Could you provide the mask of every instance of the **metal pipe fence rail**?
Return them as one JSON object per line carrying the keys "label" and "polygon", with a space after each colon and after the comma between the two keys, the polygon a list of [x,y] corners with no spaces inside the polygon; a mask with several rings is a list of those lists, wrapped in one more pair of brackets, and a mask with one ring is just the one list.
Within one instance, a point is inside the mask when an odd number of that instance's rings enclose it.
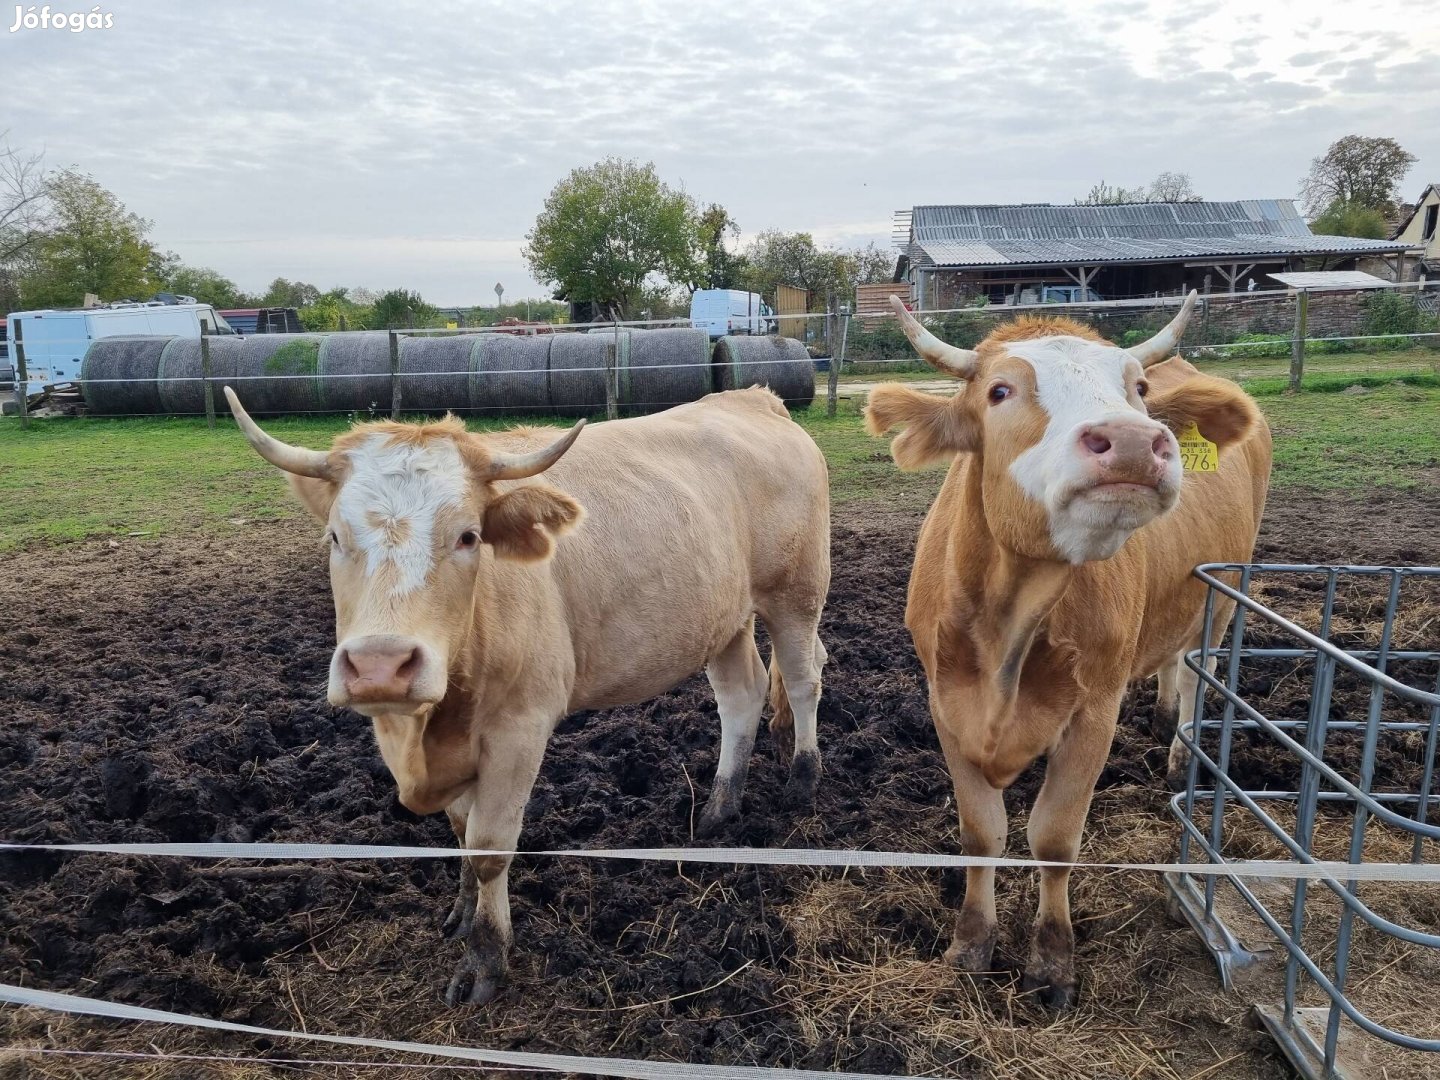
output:
{"label": "metal pipe fence rail", "polygon": [[[1217,607],[1233,601],[1228,644],[1194,650],[1184,661],[1197,678],[1194,721],[1178,732],[1189,758],[1185,787],[1169,804],[1181,827],[1179,862],[1218,865],[1273,850],[1306,865],[1337,858],[1353,868],[1283,885],[1181,871],[1165,874],[1172,912],[1192,925],[1213,955],[1226,989],[1262,962],[1260,952],[1242,944],[1241,934],[1269,932],[1283,949],[1284,969],[1280,1004],[1257,1004],[1256,1014],[1301,1074],[1311,1080],[1368,1077],[1355,1050],[1366,1034],[1413,1051],[1440,1052],[1440,1011],[1409,1013],[1406,1024],[1356,1001],[1370,974],[1360,969],[1386,943],[1414,947],[1440,963],[1440,904],[1430,925],[1360,887],[1368,864],[1406,861],[1418,870],[1440,852],[1440,826],[1430,822],[1438,801],[1435,764],[1440,733],[1440,568],[1212,563],[1194,571],[1207,588],[1202,642],[1220,641]],[[1309,691],[1302,716],[1271,717],[1276,673]],[[1263,597],[1270,590],[1309,607],[1312,630],[1283,617]],[[1382,764],[1378,751],[1396,741],[1408,747],[1398,767],[1393,753]],[[1358,627],[1350,606],[1358,607],[1370,622]]]}

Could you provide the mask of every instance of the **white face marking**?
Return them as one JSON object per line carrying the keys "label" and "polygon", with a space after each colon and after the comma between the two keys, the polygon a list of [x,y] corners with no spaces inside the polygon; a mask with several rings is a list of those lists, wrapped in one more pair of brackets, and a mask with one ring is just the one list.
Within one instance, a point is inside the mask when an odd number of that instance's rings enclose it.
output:
{"label": "white face marking", "polygon": [[[1065,557],[1075,563],[1112,556],[1142,522],[1135,519],[1133,507],[1078,506],[1073,497],[1087,486],[1088,470],[1076,448],[1080,428],[1119,418],[1132,419],[1145,415],[1128,400],[1127,368],[1137,362],[1121,349],[1073,337],[1047,337],[1009,343],[1008,354],[1028,362],[1034,370],[1039,405],[1050,418],[1040,441],[1017,456],[1009,470],[1022,491],[1045,507],[1050,518],[1053,545]],[[1178,486],[1179,468],[1177,453],[1173,478]]]}
{"label": "white face marking", "polygon": [[449,439],[436,439],[419,446],[390,443],[388,436],[375,435],[349,454],[351,470],[338,496],[337,511],[347,526],[357,550],[366,554],[366,573],[374,577],[387,562],[395,567],[394,594],[403,595],[422,587],[434,563],[433,541],[436,516],[442,508],[462,503],[470,480],[457,448]]}

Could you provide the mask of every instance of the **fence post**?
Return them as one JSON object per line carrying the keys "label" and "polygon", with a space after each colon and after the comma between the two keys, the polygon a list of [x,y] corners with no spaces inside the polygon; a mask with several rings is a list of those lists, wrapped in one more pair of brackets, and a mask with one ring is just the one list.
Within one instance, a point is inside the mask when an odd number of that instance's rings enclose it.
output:
{"label": "fence post", "polygon": [[216,415],[211,360],[211,345],[210,336],[204,333],[202,328],[200,343],[200,353],[205,409],[208,428],[213,431],[216,425]]}
{"label": "fence post", "polygon": [[28,406],[28,375],[23,342],[23,328],[20,320],[15,320],[13,344],[15,356],[15,395],[18,405],[21,428],[27,430],[29,425]]}
{"label": "fence post", "polygon": [[400,420],[402,404],[402,392],[399,377],[399,340],[396,331],[389,330],[389,353],[392,401],[391,408],[391,418],[395,421]]}
{"label": "fence post", "polygon": [[838,351],[832,349],[828,386],[827,417],[833,417],[837,414],[838,400],[838,387],[840,371],[844,361],[851,314],[847,311],[842,314],[842,320],[840,335],[840,346]]}
{"label": "fence post", "polygon": [[1289,392],[1299,392],[1302,384],[1305,348],[1305,340],[1307,332],[1308,310],[1308,289],[1299,289],[1297,297],[1296,317],[1293,335],[1289,382]]}
{"label": "fence post", "polygon": [[618,331],[615,342],[606,345],[604,354],[605,374],[606,414],[607,419],[613,420],[618,418],[617,357],[618,351]]}

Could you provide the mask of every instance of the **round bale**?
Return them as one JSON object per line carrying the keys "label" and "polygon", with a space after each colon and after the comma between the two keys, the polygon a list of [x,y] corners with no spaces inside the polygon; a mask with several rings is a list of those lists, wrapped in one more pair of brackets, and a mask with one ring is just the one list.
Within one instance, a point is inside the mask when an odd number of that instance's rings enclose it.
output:
{"label": "round bale", "polygon": [[[321,406],[325,411],[367,413],[390,415],[392,403],[389,333],[385,331],[360,331],[328,334],[320,350],[319,369],[324,376],[321,386]],[[400,334],[399,347],[403,353],[407,338]],[[412,405],[402,394],[402,410]]]}
{"label": "round bale", "polygon": [[803,343],[788,337],[731,335],[720,338],[714,348],[715,387],[720,390],[742,389],[755,385],[767,386],[783,399],[789,408],[806,408],[813,402],[815,390],[815,367]]}
{"label": "round bale", "polygon": [[163,411],[157,379],[160,358],[167,344],[175,339],[170,336],[127,336],[102,337],[91,342],[82,361],[80,382],[88,412],[98,415],[154,415]]}
{"label": "round bale", "polygon": [[[204,414],[205,398],[200,338],[174,338],[166,345],[160,357],[158,368],[160,405],[163,412],[176,415]],[[216,414],[229,413],[229,406],[222,389],[226,384],[235,386],[234,379],[243,342],[241,338],[232,336],[210,336],[211,377]]]}
{"label": "round bale", "polygon": [[629,337],[627,350],[622,344],[619,376],[620,401],[625,403],[625,413],[634,414],[662,411],[677,404],[698,400],[712,391],[711,351],[708,335],[704,330],[687,328],[652,329]]}
{"label": "round bale", "polygon": [[[550,349],[549,401],[552,412],[560,415],[587,416],[604,410],[606,402],[605,373],[606,349],[616,341],[613,331],[608,335],[598,335],[570,333],[556,335]],[[629,335],[621,333],[621,349],[628,343]]]}
{"label": "round bale", "polygon": [[320,353],[323,337],[315,334],[256,334],[245,338],[237,358],[234,379],[231,385],[247,413],[273,415],[312,412],[322,409]]}
{"label": "round bale", "polygon": [[549,412],[548,375],[550,352],[555,336],[550,334],[518,335],[503,333],[485,333],[477,336],[472,347],[470,366],[469,397],[470,407],[481,417],[495,417],[506,413],[535,415]]}
{"label": "round bale", "polygon": [[400,339],[400,381],[403,411],[409,412],[443,413],[452,410],[464,412],[470,406],[469,385],[471,374],[471,355],[476,343],[476,334],[450,336],[405,336]]}

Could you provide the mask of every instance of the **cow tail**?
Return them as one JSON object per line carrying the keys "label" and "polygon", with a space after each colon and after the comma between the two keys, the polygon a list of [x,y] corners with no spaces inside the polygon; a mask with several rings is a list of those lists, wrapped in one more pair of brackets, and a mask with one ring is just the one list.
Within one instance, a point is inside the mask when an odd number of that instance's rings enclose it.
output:
{"label": "cow tail", "polygon": [[769,728],[777,759],[783,764],[788,764],[793,757],[794,747],[794,717],[781,673],[772,653],[769,669],[770,681],[769,699],[772,712]]}

